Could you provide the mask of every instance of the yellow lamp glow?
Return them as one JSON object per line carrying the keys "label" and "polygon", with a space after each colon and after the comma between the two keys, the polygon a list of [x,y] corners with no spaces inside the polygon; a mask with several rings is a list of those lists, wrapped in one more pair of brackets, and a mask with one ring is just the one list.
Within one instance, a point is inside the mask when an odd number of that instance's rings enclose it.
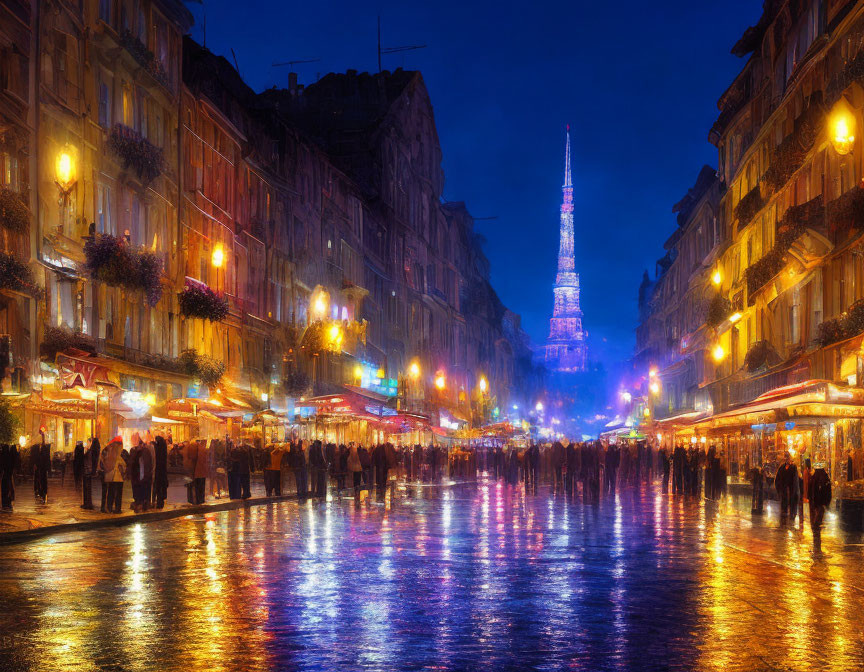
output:
{"label": "yellow lamp glow", "polygon": [[313,302],[313,308],[314,314],[318,317],[322,317],[326,314],[328,306],[328,298],[325,292],[319,292],[316,296]]}
{"label": "yellow lamp glow", "polygon": [[656,396],[660,394],[660,385],[656,382],[652,382],[649,387],[650,390],[652,394]]}
{"label": "yellow lamp glow", "polygon": [[261,400],[261,401],[266,403],[269,399],[269,394],[265,392],[262,392],[260,396]]}
{"label": "yellow lamp glow", "polygon": [[342,341],[342,334],[341,327],[337,324],[333,324],[329,329],[329,337],[331,342],[336,343]]}
{"label": "yellow lamp glow", "polygon": [[149,393],[145,395],[144,400],[147,404],[151,406],[155,405],[156,401],[156,399],[155,394],[151,393]]}
{"label": "yellow lamp glow", "polygon": [[445,390],[446,385],[446,379],[445,375],[441,372],[436,374],[434,381],[435,388],[441,391]]}
{"label": "yellow lamp glow", "polygon": [[72,187],[76,180],[75,162],[70,151],[62,150],[57,157],[55,167],[55,178],[58,185],[63,192],[68,192]]}
{"label": "yellow lamp glow", "polygon": [[415,360],[410,363],[408,371],[411,378],[415,379],[419,378],[421,370],[418,362]]}
{"label": "yellow lamp glow", "polygon": [[742,318],[742,314],[739,312],[734,312],[729,318],[730,323],[734,323],[733,324],[737,322]]}
{"label": "yellow lamp glow", "polygon": [[651,412],[649,408],[647,407],[646,406],[643,410],[643,416],[645,417],[649,417]]}
{"label": "yellow lamp glow", "polygon": [[652,367],[649,371],[649,376],[650,378],[654,378],[658,375],[658,371],[656,367]]}
{"label": "yellow lamp glow", "polygon": [[481,376],[478,383],[479,388],[481,393],[486,393],[488,389],[488,382],[485,376]]}
{"label": "yellow lamp glow", "polygon": [[386,373],[385,369],[382,367],[377,370],[376,375],[377,378],[382,379],[386,377]]}
{"label": "yellow lamp glow", "polygon": [[851,127],[852,123],[849,117],[841,113],[834,118],[832,126],[832,144],[839,155],[846,155],[852,150],[855,139]]}
{"label": "yellow lamp glow", "polygon": [[711,278],[712,282],[715,286],[719,286],[722,281],[722,276],[721,271],[718,269],[713,273]]}
{"label": "yellow lamp glow", "polygon": [[353,373],[355,379],[361,379],[362,377],[362,366],[358,364],[354,366]]}
{"label": "yellow lamp glow", "polygon": [[20,435],[18,439],[19,447],[24,448],[26,444],[26,436],[22,435]]}
{"label": "yellow lamp glow", "polygon": [[712,356],[715,361],[719,363],[726,357],[726,353],[723,347],[719,344],[714,347],[712,351]]}
{"label": "yellow lamp glow", "polygon": [[214,248],[211,257],[211,263],[214,268],[221,268],[223,265],[225,256],[224,252],[224,248],[221,244],[217,244]]}

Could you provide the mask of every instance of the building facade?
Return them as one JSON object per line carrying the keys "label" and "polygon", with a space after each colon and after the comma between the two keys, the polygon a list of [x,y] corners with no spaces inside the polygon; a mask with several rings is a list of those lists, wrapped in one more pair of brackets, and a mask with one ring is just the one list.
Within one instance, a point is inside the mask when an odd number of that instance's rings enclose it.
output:
{"label": "building facade", "polygon": [[[862,131],[864,100],[860,66],[864,59],[864,3],[838,0],[767,1],[760,22],[747,30],[732,52],[748,60],[719,102],[720,114],[708,138],[718,149],[718,184],[703,195],[704,219],[692,208],[697,234],[689,245],[686,226],[679,229],[655,281],[643,284],[637,351],[643,368],[658,366],[660,374],[650,423],[664,441],[704,439],[721,445],[733,475],[743,475],[751,465],[777,462],[785,451],[828,464],[835,482],[844,481],[848,454],[861,462],[862,342],[864,335],[864,282],[862,258]],[[691,371],[683,393],[673,377],[664,375],[665,367]],[[716,224],[709,226],[708,212],[716,206]],[[689,301],[685,287],[702,302]]]}
{"label": "building facade", "polygon": [[533,397],[542,383],[518,317],[503,306],[489,283],[489,264],[465,204],[443,202],[443,173],[431,102],[419,72],[333,74],[304,89],[292,76],[289,89],[254,93],[227,61],[185,37],[193,19],[180,0],[40,0],[5,3],[0,31],[0,181],[3,278],[0,287],[0,351],[5,397],[23,420],[22,436],[32,438],[42,429],[57,449],[70,450],[75,441],[161,422],[178,437],[239,431],[265,415],[286,425],[315,412],[314,400],[351,392],[374,402],[378,413],[405,412],[432,425],[460,426],[493,422],[505,404]]}

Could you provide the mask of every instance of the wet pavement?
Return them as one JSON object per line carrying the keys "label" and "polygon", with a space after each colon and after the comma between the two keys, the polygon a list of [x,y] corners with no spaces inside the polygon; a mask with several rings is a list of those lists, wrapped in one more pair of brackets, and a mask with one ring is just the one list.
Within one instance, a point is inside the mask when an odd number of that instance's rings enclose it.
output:
{"label": "wet pavement", "polygon": [[0,549],[0,669],[5,670],[459,670],[864,670],[864,540],[831,527],[823,534],[823,554],[812,554],[810,530],[778,525],[774,508],[755,521],[743,505],[670,498],[648,488],[624,491],[593,508],[542,492],[528,496],[501,483],[408,487],[387,503],[355,506],[351,500],[276,504],[113,529],[69,533]]}

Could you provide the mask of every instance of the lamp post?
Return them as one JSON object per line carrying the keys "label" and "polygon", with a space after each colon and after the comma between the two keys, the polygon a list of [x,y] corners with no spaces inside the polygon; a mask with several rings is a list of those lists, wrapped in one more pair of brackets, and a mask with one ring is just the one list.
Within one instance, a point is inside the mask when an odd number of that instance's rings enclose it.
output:
{"label": "lamp post", "polygon": [[77,176],[76,163],[73,149],[67,145],[58,154],[55,161],[55,183],[59,189],[60,195],[59,203],[60,207],[60,227],[66,233],[65,221],[71,192],[75,185],[77,180]]}

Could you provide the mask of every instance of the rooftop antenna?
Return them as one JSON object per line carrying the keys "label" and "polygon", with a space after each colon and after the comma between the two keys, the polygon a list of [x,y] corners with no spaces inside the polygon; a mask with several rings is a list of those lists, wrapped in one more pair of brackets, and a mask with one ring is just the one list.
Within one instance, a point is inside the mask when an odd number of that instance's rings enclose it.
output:
{"label": "rooftop antenna", "polygon": [[236,55],[233,48],[231,48],[231,53],[234,60],[235,68],[239,76],[240,70]]}
{"label": "rooftop antenna", "polygon": [[271,67],[281,67],[285,66],[292,67],[293,65],[307,63],[318,62],[322,59],[318,58],[313,58],[309,59],[303,59],[293,60],[285,62],[273,62]]}
{"label": "rooftop antenna", "polygon": [[378,57],[378,72],[382,72],[382,62],[381,57],[384,55],[426,48],[427,45],[413,45],[394,47],[382,47],[381,42],[381,37],[380,14],[378,17],[378,26],[377,35],[378,49],[377,53]]}

